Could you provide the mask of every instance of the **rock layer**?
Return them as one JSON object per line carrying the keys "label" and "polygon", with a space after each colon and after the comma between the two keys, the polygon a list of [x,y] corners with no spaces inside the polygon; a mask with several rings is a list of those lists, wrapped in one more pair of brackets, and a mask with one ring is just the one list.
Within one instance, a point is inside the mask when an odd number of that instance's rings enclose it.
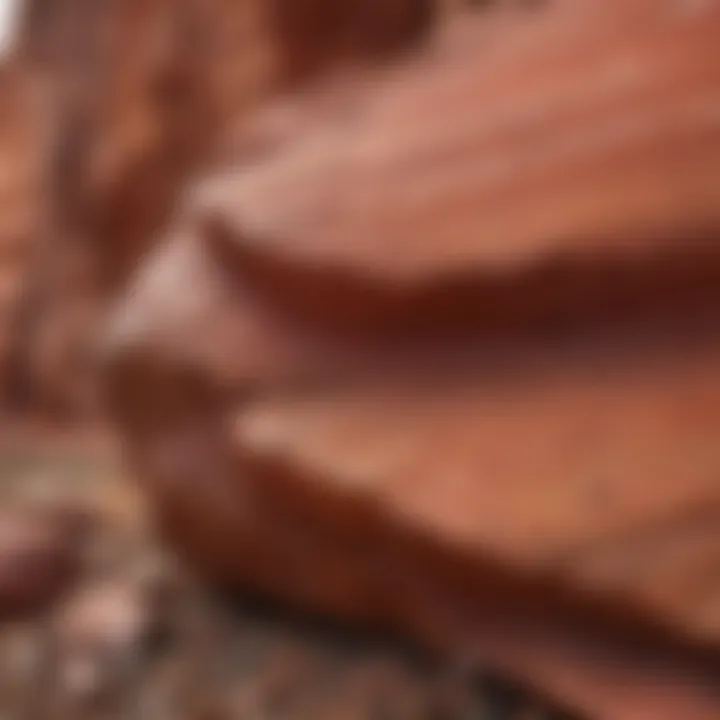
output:
{"label": "rock layer", "polygon": [[4,403],[11,399],[17,362],[16,343],[23,318],[23,304],[32,273],[37,233],[37,206],[40,199],[40,171],[41,157],[37,147],[37,128],[32,89],[23,67],[17,63],[7,61],[0,65],[0,196],[0,402]]}
{"label": "rock layer", "polygon": [[[106,3],[37,1],[29,4],[24,60],[38,76],[48,129],[37,131],[48,159],[42,212],[45,243],[21,354],[44,395],[72,405],[89,339],[101,341],[110,404],[142,484],[169,538],[213,583],[255,589],[307,610],[408,635],[445,654],[498,667],[607,720],[715,718],[720,701],[712,689],[720,635],[717,571],[719,380],[720,103],[719,3],[560,1],[545,8],[441,8],[424,0],[334,1],[135,0]],[[122,296],[101,338],[95,337],[107,301]]]}
{"label": "rock layer", "polygon": [[716,305],[720,224],[716,189],[720,164],[718,9],[712,2],[690,14],[677,3],[586,3],[509,21],[496,47],[477,42],[486,28],[480,17],[447,27],[430,44],[383,71],[360,72],[295,93],[235,127],[231,161],[189,196],[182,216],[149,256],[121,303],[105,337],[112,404],[131,455],[167,534],[208,577],[224,585],[252,587],[306,609],[412,635],[436,649],[492,664],[562,696],[600,718],[711,718],[720,711],[712,680],[717,670],[718,632],[716,566],[720,459],[715,448],[720,402],[714,390],[720,366]]}
{"label": "rock layer", "polygon": [[[78,0],[27,0],[17,57],[38,88],[41,124],[34,139],[44,158],[45,175],[35,207],[37,233],[44,241],[29,301],[20,356],[29,404],[70,415],[93,406],[92,337],[102,323],[106,302],[118,294],[159,233],[176,217],[186,185],[212,157],[212,149],[227,126],[268,95],[337,66],[351,65],[381,51],[387,54],[416,41],[429,27],[432,14],[429,0],[402,0],[347,3],[317,2],[301,6],[294,2],[253,0],[114,1],[100,4]],[[303,17],[328,17],[324,29]]]}

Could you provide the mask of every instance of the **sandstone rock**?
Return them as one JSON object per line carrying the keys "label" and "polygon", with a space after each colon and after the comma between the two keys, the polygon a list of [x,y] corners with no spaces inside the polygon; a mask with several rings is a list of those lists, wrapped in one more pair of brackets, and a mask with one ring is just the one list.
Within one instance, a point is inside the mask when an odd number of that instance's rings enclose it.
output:
{"label": "sandstone rock", "polygon": [[[362,3],[317,2],[316,16],[303,7],[300,17],[313,17],[312,42],[295,16],[297,3],[232,0],[170,2],[166,0],[111,2],[102,7],[77,0],[66,0],[52,5],[36,0],[28,5],[24,47],[28,60],[51,84],[53,120],[59,132],[54,149],[75,168],[66,188],[54,187],[54,203],[67,200],[60,211],[82,226],[64,228],[94,245],[108,281],[124,278],[173,211],[178,192],[228,122],[264,96],[285,86],[300,64],[282,59],[301,45],[324,56],[323,68],[333,64],[334,51],[323,51],[323,44],[343,43],[343,37],[361,29],[359,35],[383,35],[397,15],[399,25],[417,25],[412,19],[427,0]],[[325,33],[314,26],[317,16],[325,19]],[[59,181],[61,169],[56,167],[52,180]]]}
{"label": "sandstone rock", "polygon": [[543,620],[529,632],[521,619],[511,618],[504,622],[491,617],[485,634],[481,634],[479,658],[518,677],[525,678],[530,685],[558,698],[564,698],[569,706],[583,711],[585,717],[602,720],[643,720],[650,717],[671,720],[682,717],[702,720],[716,717],[719,707],[716,686],[716,662],[686,659],[677,651],[670,653],[652,644],[645,646],[634,638],[610,636],[603,632],[601,639],[595,635],[597,628],[591,623],[571,628]]}
{"label": "sandstone rock", "polygon": [[91,395],[91,336],[102,320],[104,307],[151,244],[153,236],[174,213],[177,195],[228,117],[241,110],[274,84],[272,59],[266,60],[268,39],[256,17],[257,2],[131,2],[87,3],[80,0],[65,0],[55,3],[32,0],[27,5],[18,59],[32,77],[38,89],[43,126],[34,139],[44,158],[43,194],[34,209],[43,240],[20,351],[26,386],[35,394],[30,403],[75,413]]}
{"label": "sandstone rock", "polygon": [[[404,591],[402,569],[417,563],[417,575],[431,573],[427,552],[412,551],[413,536],[426,536],[438,551],[479,565],[467,574],[478,578],[476,609],[492,601],[482,567],[485,558],[490,576],[498,566],[508,573],[556,583],[652,620],[653,616],[684,634],[716,644],[719,625],[713,610],[718,590],[708,572],[714,560],[717,495],[714,418],[720,406],[712,391],[719,361],[712,344],[681,353],[663,349],[675,339],[667,337],[614,352],[580,345],[540,354],[519,351],[497,356],[494,364],[478,358],[476,377],[453,373],[454,381],[436,375],[410,382],[394,376],[382,387],[290,393],[284,401],[258,400],[241,406],[236,434],[240,476],[251,478],[257,503],[288,529],[286,568],[321,563],[319,547],[309,546],[304,557],[302,539],[305,526],[337,552],[338,567],[304,581],[297,593],[322,596],[325,581],[357,572],[357,584],[337,588],[336,607],[346,598],[371,613],[392,613],[393,601],[401,603],[403,618],[416,614],[404,605],[414,601]],[[363,559],[342,559],[351,552],[366,553],[368,567],[362,572]],[[449,574],[434,583],[449,588]],[[402,551],[404,527],[410,547]],[[473,593],[468,583],[458,595]],[[689,345],[686,335],[674,340]]]}
{"label": "sandstone rock", "polygon": [[438,3],[434,0],[348,0],[341,2],[330,0],[269,0],[269,19],[279,42],[282,61],[291,77],[295,78],[325,70],[343,60],[366,58],[381,59],[389,52],[423,38],[432,26]]}
{"label": "sandstone rock", "polygon": [[[316,320],[343,329],[383,328],[394,335],[408,326],[480,322],[536,326],[550,317],[640,305],[675,304],[678,292],[716,284],[718,215],[716,192],[720,162],[716,33],[720,17],[714,7],[694,16],[644,26],[592,23],[583,16],[560,26],[528,20],[507,32],[508,46],[463,45],[452,31],[430,52],[362,85],[338,108],[319,110],[315,96],[289,118],[284,136],[243,172],[223,174],[200,190],[197,202],[230,238],[226,262],[235,262],[245,281],[298,321]],[[517,34],[525,43],[519,48],[512,41]]]}
{"label": "sandstone rock", "polygon": [[717,492],[712,460],[714,399],[704,397],[717,364],[705,346],[694,355],[666,354],[651,345],[599,361],[591,351],[516,359],[517,368],[490,371],[475,390],[416,386],[403,396],[400,382],[393,389],[335,390],[251,402],[240,410],[235,461],[222,443],[222,424],[198,403],[194,414],[170,412],[162,427],[134,444],[167,534],[207,576],[225,584],[257,588],[305,608],[380,627],[402,630],[445,652],[473,656],[606,718],[711,717],[718,712],[712,683],[713,662],[682,660],[683,653],[647,639],[669,635],[716,646],[714,563]]}
{"label": "sandstone rock", "polygon": [[716,556],[719,398],[715,392],[720,364],[717,325],[720,137],[716,3],[690,13],[682,3],[594,3],[587,2],[508,21],[496,46],[477,43],[486,24],[471,19],[384,71],[353,71],[351,91],[328,98],[337,79],[300,92],[238,129],[232,163],[188,198],[175,226],[157,243],[126,292],[104,340],[113,410],[158,518],[178,549],[214,583],[251,587],[313,611],[412,635],[435,649],[479,659],[530,681],[608,720],[716,717],[720,711],[712,687],[718,647]]}
{"label": "sandstone rock", "polygon": [[119,290],[162,228],[174,218],[182,190],[204,162],[226,125],[271,92],[337,65],[356,62],[407,44],[430,26],[430,0],[404,0],[345,3],[319,2],[301,6],[281,0],[186,0],[181,3],[164,0],[94,3],[83,0],[27,0],[18,56],[41,88],[43,127],[35,140],[45,158],[44,202],[36,201],[35,213],[45,245],[29,305],[22,347],[23,384],[34,393],[33,403],[64,414],[94,407],[90,339],[102,320],[106,302]]}
{"label": "sandstone rock", "polygon": [[40,197],[40,156],[37,145],[37,129],[32,90],[23,67],[9,58],[0,63],[0,181],[0,402],[7,402],[16,390],[13,386],[18,359],[16,355],[18,334],[21,328],[24,301],[31,282],[37,229],[37,207]]}

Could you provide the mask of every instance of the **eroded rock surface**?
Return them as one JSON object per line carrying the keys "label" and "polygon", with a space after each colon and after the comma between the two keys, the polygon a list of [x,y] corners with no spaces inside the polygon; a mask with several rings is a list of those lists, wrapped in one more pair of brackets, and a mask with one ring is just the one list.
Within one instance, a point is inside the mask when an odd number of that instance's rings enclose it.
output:
{"label": "eroded rock surface", "polygon": [[5,59],[0,65],[0,382],[0,403],[7,403],[13,394],[13,381],[17,368],[17,343],[23,320],[23,307],[32,276],[38,231],[37,223],[40,192],[41,155],[37,144],[38,136],[37,117],[32,86],[22,65]]}
{"label": "eroded rock surface", "polygon": [[212,157],[212,150],[225,128],[265,96],[320,74],[410,46],[430,30],[433,3],[428,0],[403,0],[343,3],[321,1],[303,4],[257,0],[114,1],[102,4],[77,0],[27,0],[22,13],[17,56],[38,94],[39,127],[32,141],[44,159],[41,195],[33,200],[33,222],[43,245],[27,298],[21,346],[14,350],[22,367],[21,379],[27,403],[66,415],[95,410],[92,336],[103,323],[106,303],[118,293],[159,234],[176,217],[186,185]]}
{"label": "eroded rock surface", "polygon": [[189,196],[179,221],[159,242],[130,286],[104,338],[112,403],[132,458],[168,536],[206,576],[223,585],[252,587],[306,609],[409,634],[438,649],[485,662],[535,683],[603,719],[712,718],[720,712],[714,686],[718,646],[716,538],[720,459],[715,449],[720,403],[713,390],[720,367],[716,305],[720,225],[717,192],[720,151],[718,5],[712,2],[691,11],[683,3],[587,3],[507,18],[495,46],[478,43],[488,25],[467,15],[385,70],[353,71],[353,92],[333,91],[333,78],[284,99],[234,128],[231,161]]}
{"label": "eroded rock surface", "polygon": [[[717,321],[720,226],[720,8],[716,2],[562,0],[541,6],[349,0],[40,2],[29,2],[22,55],[37,92],[40,130],[9,113],[0,141],[8,144],[12,179],[1,188],[0,253],[40,227],[41,250],[26,308],[27,328],[15,353],[37,395],[65,408],[77,404],[100,344],[111,406],[133,465],[163,529],[190,562],[215,584],[254,589],[303,609],[413,637],[443,653],[498,668],[607,720],[718,718],[717,522],[720,343]],[[47,158],[42,201],[31,202],[31,134]],[[0,304],[0,339],[19,302],[11,291]]]}

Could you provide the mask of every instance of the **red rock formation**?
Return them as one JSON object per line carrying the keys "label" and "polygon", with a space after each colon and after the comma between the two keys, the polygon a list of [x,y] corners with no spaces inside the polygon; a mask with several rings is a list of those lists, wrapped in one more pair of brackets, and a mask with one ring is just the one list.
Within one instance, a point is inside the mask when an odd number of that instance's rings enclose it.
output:
{"label": "red rock formation", "polygon": [[330,117],[318,116],[317,100],[306,104],[311,120],[289,120],[285,141],[251,172],[220,178],[201,193],[200,204],[237,238],[237,263],[247,280],[290,312],[341,324],[392,325],[392,330],[419,323],[449,324],[455,316],[487,315],[488,300],[508,287],[502,305],[536,323],[542,313],[576,312],[581,304],[653,303],[679,286],[701,282],[694,272],[706,273],[718,250],[711,240],[720,226],[720,211],[714,189],[719,180],[717,18],[700,15],[677,24],[657,24],[641,32],[609,26],[605,32],[583,24],[566,31],[550,53],[547,48],[558,31],[554,24],[539,24],[523,49],[459,47],[458,33],[451,33],[434,53],[402,66],[368,88],[360,88]]}
{"label": "red rock formation", "polygon": [[158,233],[174,218],[187,181],[205,161],[225,125],[269,93],[334,64],[357,62],[359,56],[410,42],[428,23],[423,21],[427,0],[404,0],[355,3],[355,10],[334,15],[332,2],[317,3],[316,11],[330,19],[337,32],[325,34],[298,22],[293,3],[252,0],[135,0],[100,4],[79,0],[27,1],[19,53],[41,90],[45,127],[38,141],[47,160],[44,186],[48,202],[38,210],[45,249],[35,274],[40,278],[31,301],[30,325],[19,353],[24,359],[25,385],[33,389],[33,403],[66,412],[84,406],[92,394],[87,384],[92,375],[88,343],[102,319],[104,305],[123,285]]}
{"label": "red rock formation", "polygon": [[677,3],[588,3],[509,22],[496,47],[478,46],[486,25],[468,21],[384,72],[354,74],[352,92],[337,92],[333,82],[292,97],[237,129],[231,167],[219,171],[195,195],[131,284],[105,339],[114,409],[159,518],[178,547],[212,579],[232,585],[250,585],[309,609],[411,634],[437,649],[479,658],[555,692],[602,718],[711,718],[719,713],[718,699],[697,671],[712,673],[713,659],[686,657],[695,646],[717,653],[718,637],[715,527],[720,490],[715,437],[720,414],[717,314],[720,152],[718,9],[713,3],[688,15]]}
{"label": "red rock formation", "polygon": [[101,5],[80,0],[45,3],[30,3],[23,59],[41,81],[48,121],[45,238],[32,322],[21,353],[44,396],[70,406],[82,391],[73,381],[108,298],[124,295],[102,338],[111,405],[145,489],[169,538],[213,582],[255,588],[306,609],[411,635],[435,649],[510,672],[608,720],[699,720],[720,715],[711,680],[720,639],[716,599],[720,398],[714,388],[720,366],[717,324],[720,158],[720,9],[715,2],[560,0],[544,9],[501,7],[476,16],[453,6],[444,18],[424,0],[335,1],[132,0]]}
{"label": "red rock formation", "polygon": [[14,393],[13,382],[18,359],[15,352],[18,334],[21,330],[24,300],[30,283],[37,230],[37,207],[40,200],[40,169],[41,157],[37,142],[38,131],[32,90],[24,69],[19,63],[8,60],[0,64],[0,176],[0,403],[7,402]]}

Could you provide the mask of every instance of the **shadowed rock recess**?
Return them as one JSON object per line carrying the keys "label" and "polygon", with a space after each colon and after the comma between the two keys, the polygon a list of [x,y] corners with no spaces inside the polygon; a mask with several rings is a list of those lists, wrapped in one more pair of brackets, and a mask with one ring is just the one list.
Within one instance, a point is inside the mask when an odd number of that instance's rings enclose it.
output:
{"label": "shadowed rock recess", "polygon": [[[71,163],[57,246],[78,248],[102,321],[85,334],[100,348],[109,404],[135,471],[168,538],[213,583],[233,589],[250,588],[298,609],[409,637],[446,656],[508,674],[599,720],[702,720],[720,717],[720,189],[720,3],[661,0],[548,0],[542,3],[321,0],[130,2],[105,3],[64,69],[56,69],[52,103],[71,133],[87,127]],[[26,49],[40,67],[52,53],[47,5],[36,1]],[[82,53],[101,53],[94,77],[74,84]],[[52,6],[83,13],[79,0]],[[89,46],[105,32],[102,52]]]}

